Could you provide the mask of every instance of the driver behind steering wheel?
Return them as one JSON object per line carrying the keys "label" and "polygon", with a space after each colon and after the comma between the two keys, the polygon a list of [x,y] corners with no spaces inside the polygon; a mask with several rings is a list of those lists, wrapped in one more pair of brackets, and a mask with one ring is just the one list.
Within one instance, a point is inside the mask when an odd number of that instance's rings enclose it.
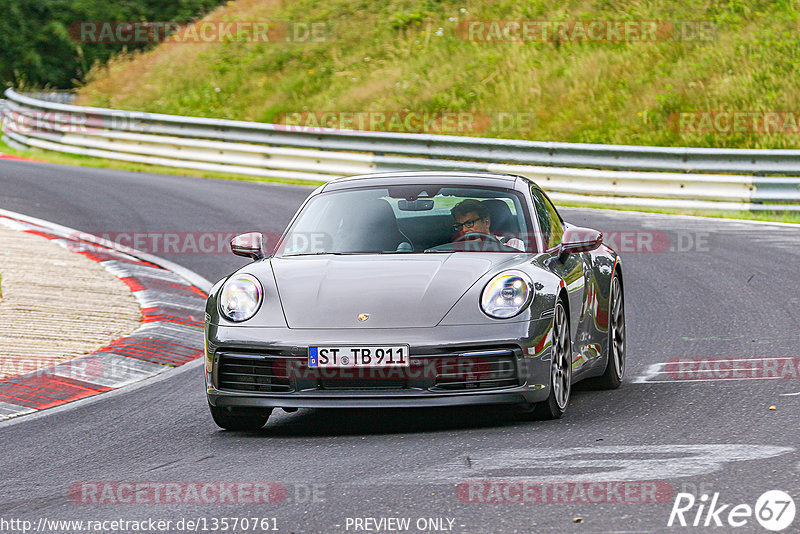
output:
{"label": "driver behind steering wheel", "polygon": [[522,240],[515,238],[509,238],[492,234],[490,230],[491,220],[489,209],[479,201],[472,199],[465,199],[451,209],[451,214],[456,222],[453,226],[456,233],[451,240],[454,241],[468,234],[473,233],[486,234],[496,239],[501,243],[507,246],[521,251],[525,251],[525,246]]}

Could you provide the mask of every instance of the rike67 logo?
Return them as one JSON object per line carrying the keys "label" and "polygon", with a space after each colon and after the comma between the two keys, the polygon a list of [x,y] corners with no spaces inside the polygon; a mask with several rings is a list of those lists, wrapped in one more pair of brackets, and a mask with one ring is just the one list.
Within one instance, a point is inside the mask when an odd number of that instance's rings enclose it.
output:
{"label": "rike67 logo", "polygon": [[744,503],[736,505],[724,504],[719,501],[719,493],[714,493],[709,500],[709,494],[704,494],[697,498],[690,493],[677,493],[667,526],[718,527],[736,528],[748,525],[753,516],[764,529],[776,532],[781,531],[789,527],[794,521],[796,510],[795,502],[788,493],[778,490],[772,490],[764,493],[757,499],[754,507]]}

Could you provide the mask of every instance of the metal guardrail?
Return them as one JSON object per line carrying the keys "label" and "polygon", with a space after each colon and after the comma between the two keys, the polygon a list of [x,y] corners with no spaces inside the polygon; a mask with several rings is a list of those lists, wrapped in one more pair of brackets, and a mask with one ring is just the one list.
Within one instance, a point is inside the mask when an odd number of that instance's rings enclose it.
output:
{"label": "metal guardrail", "polygon": [[25,93],[28,97],[49,102],[65,104],[73,104],[75,100],[76,96],[73,92],[67,91],[49,91],[47,92],[31,92]]}
{"label": "metal guardrail", "polygon": [[[308,132],[292,126],[125,111],[71,105],[71,94],[23,95],[9,89],[4,93],[8,100],[3,112],[3,139],[15,145],[150,164],[269,177],[323,181],[339,176],[374,171],[438,169],[508,172],[530,176],[551,193],[555,200],[589,202],[600,204],[701,209],[772,210],[800,211],[800,178],[762,175],[767,174],[800,174],[800,150],[705,149],[556,143],[435,135],[317,129]],[[698,172],[730,173],[726,174],[694,174]]]}

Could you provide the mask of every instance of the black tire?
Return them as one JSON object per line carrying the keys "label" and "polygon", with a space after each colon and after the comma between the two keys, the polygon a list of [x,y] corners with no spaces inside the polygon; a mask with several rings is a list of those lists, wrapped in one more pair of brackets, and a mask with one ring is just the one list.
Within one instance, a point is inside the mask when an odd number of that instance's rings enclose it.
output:
{"label": "black tire", "polygon": [[589,381],[590,385],[598,389],[615,389],[619,388],[623,380],[625,370],[626,348],[625,314],[624,305],[624,295],[619,277],[616,273],[612,279],[609,295],[608,345],[608,360],[604,374]]}
{"label": "black tire", "polygon": [[257,430],[263,427],[266,423],[272,411],[271,407],[262,413],[256,415],[252,414],[237,414],[226,409],[213,406],[209,404],[209,408],[214,422],[221,428],[228,430]]}
{"label": "black tire", "polygon": [[547,400],[524,407],[518,413],[519,418],[523,420],[550,420],[562,418],[568,406],[571,389],[572,373],[571,343],[569,325],[563,301],[559,300],[556,305],[554,312],[552,333],[553,333],[550,381],[550,392]]}

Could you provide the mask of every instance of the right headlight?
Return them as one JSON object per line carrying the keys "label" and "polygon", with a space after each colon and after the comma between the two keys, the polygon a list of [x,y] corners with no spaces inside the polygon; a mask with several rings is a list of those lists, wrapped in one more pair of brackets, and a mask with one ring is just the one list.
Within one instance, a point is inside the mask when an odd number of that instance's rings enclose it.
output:
{"label": "right headlight", "polygon": [[241,322],[252,318],[259,309],[263,295],[262,287],[257,279],[250,275],[237,275],[228,280],[224,285],[219,294],[219,309],[221,314],[227,319],[234,322]]}
{"label": "right headlight", "polygon": [[481,298],[481,306],[484,313],[493,318],[504,319],[513,317],[521,313],[533,299],[534,289],[531,279],[528,275],[520,271],[507,271],[494,277],[484,288]]}

